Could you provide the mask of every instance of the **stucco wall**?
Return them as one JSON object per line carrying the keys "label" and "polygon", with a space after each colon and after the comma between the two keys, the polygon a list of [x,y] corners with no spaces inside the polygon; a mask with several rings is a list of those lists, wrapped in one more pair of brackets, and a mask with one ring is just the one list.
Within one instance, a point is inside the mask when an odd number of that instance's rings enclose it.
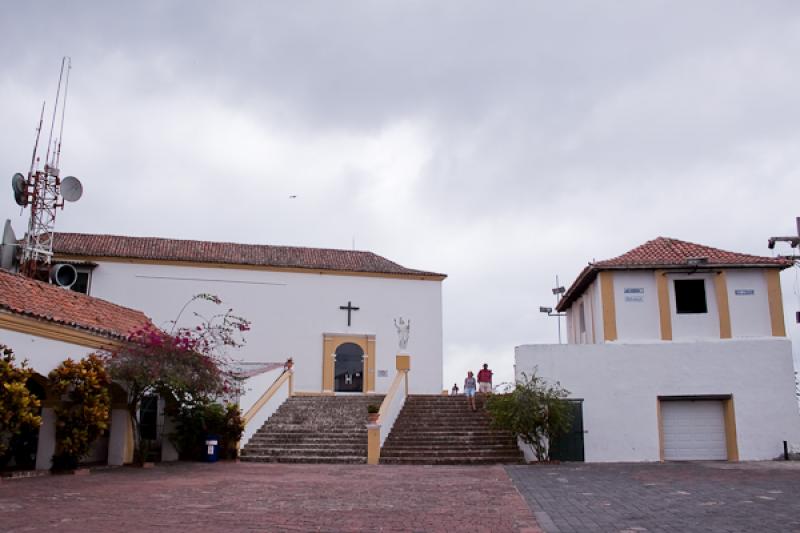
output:
{"label": "stucco wall", "polygon": [[732,333],[733,337],[755,337],[771,335],[771,327],[769,305],[765,275],[763,270],[730,270],[726,272]]}
{"label": "stucco wall", "polygon": [[32,368],[38,373],[45,377],[63,361],[68,358],[78,360],[98,350],[64,342],[12,331],[0,329],[0,344],[4,344],[13,349],[18,363],[24,360],[28,360],[28,366]]}
{"label": "stucco wall", "polygon": [[[386,392],[394,372],[394,358],[397,352],[397,337],[393,322],[394,317],[402,316],[411,319],[412,325],[408,350],[412,355],[413,378],[409,384],[414,393],[439,393],[442,389],[442,313],[441,282],[383,278],[311,274],[220,268],[209,268],[101,262],[92,274],[91,295],[143,311],[158,325],[163,325],[174,318],[183,305],[192,295],[203,292],[218,295],[225,305],[252,322],[252,330],[247,333],[247,345],[234,353],[236,357],[247,361],[280,362],[292,355],[295,362],[295,389],[299,391],[320,391],[322,387],[322,333],[371,334],[376,336],[376,392]],[[347,313],[338,308],[350,301],[361,310],[352,312],[352,325],[347,327]],[[207,304],[193,308],[207,314],[220,310],[216,306]],[[186,313],[184,323],[191,324],[191,313]],[[381,377],[379,370],[387,370],[387,377]]]}
{"label": "stucco wall", "polygon": [[631,341],[660,339],[660,330],[658,298],[654,271],[622,271],[613,273],[618,341]]}
{"label": "stucco wall", "polygon": [[[716,273],[666,273],[673,340],[703,340],[718,339],[720,335],[720,322],[715,283]],[[655,271],[651,270],[610,271],[613,281],[613,294],[618,341],[661,341],[661,332],[658,297]],[[772,332],[765,274],[764,269],[726,269],[728,303],[731,323],[732,338],[749,338],[770,336]],[[596,279],[572,304],[566,312],[568,318],[567,335],[568,342],[576,344],[604,342],[604,331],[601,286]],[[674,282],[678,279],[703,279],[705,283],[707,313],[680,314],[676,313]],[[586,332],[582,335],[580,331],[580,306],[583,302],[586,319]]]}
{"label": "stucco wall", "polygon": [[659,342],[644,344],[611,343],[591,345],[525,345],[516,348],[515,367],[518,378],[522,372],[531,373],[536,366],[540,376],[552,381],[558,381],[571,392],[570,398],[583,399],[583,416],[586,460],[592,462],[623,461],[659,461],[659,441],[656,409],[658,396],[733,394],[740,460],[771,460],[782,453],[782,440],[800,444],[800,416],[794,394],[793,367],[790,342],[785,339],[762,339],[695,342]]}

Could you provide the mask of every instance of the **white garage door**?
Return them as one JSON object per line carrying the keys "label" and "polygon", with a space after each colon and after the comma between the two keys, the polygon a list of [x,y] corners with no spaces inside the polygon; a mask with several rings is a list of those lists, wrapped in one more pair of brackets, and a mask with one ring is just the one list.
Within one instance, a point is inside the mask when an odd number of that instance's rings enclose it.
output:
{"label": "white garage door", "polygon": [[695,401],[661,401],[661,409],[664,444],[664,460],[727,460],[723,402],[718,400],[697,400]]}

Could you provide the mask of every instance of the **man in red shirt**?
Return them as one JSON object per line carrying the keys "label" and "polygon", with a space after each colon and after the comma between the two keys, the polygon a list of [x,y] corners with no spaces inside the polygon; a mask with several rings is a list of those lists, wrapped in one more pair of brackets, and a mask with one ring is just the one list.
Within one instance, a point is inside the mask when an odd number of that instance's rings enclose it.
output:
{"label": "man in red shirt", "polygon": [[488,369],[488,364],[483,364],[483,368],[478,372],[477,379],[479,387],[479,392],[483,394],[488,394],[492,392],[492,371]]}

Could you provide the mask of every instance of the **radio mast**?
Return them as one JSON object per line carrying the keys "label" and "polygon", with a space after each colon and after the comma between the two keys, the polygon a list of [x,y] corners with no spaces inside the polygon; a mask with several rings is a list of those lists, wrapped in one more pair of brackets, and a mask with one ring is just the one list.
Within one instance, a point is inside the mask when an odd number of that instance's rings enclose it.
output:
{"label": "radio mast", "polygon": [[[82,195],[82,184],[77,178],[70,176],[60,179],[60,160],[71,59],[65,56],[62,60],[43,169],[38,154],[39,142],[42,130],[45,107],[44,102],[37,128],[30,169],[27,178],[19,172],[12,177],[12,186],[17,204],[24,208],[30,206],[30,214],[27,231],[22,249],[20,270],[23,275],[34,278],[39,277],[40,270],[46,270],[51,261],[54,229],[57,209],[64,207],[64,201],[76,202]],[[59,104],[61,108],[58,136],[54,140],[53,135],[59,115]]]}

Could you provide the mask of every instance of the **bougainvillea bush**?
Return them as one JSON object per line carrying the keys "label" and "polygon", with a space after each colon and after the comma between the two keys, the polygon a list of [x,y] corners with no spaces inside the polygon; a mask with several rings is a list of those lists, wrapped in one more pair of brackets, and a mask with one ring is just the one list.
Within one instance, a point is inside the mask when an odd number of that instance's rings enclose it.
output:
{"label": "bougainvillea bush", "polygon": [[54,409],[56,417],[56,450],[53,460],[53,470],[70,470],[75,468],[80,460],[88,454],[93,443],[108,430],[111,402],[109,390],[111,379],[106,369],[103,357],[92,354],[78,361],[67,359],[49,374],[49,386],[55,394],[61,396],[62,400]]}
{"label": "bougainvillea bush", "polygon": [[220,398],[236,395],[241,384],[230,371],[228,349],[241,346],[244,342],[243,333],[249,330],[249,322],[240,317],[233,315],[231,310],[207,318],[195,313],[200,322],[198,326],[177,328],[176,324],[188,305],[199,299],[219,305],[223,302],[211,294],[200,294],[195,296],[185,305],[172,325],[172,331],[166,332],[153,326],[140,328],[130,334],[128,343],[111,353],[108,364],[114,380],[125,386],[128,394],[127,406],[133,422],[136,447],[136,459],[139,463],[145,460],[146,443],[141,434],[137,415],[143,398],[151,394],[157,394],[176,410],[186,409],[194,405],[202,405]]}
{"label": "bougainvillea bush", "polygon": [[9,449],[11,440],[24,431],[35,430],[42,423],[39,414],[40,402],[27,388],[26,383],[33,373],[26,365],[24,361],[18,365],[15,361],[15,357],[12,349],[4,345],[0,345],[0,467],[10,459]]}

